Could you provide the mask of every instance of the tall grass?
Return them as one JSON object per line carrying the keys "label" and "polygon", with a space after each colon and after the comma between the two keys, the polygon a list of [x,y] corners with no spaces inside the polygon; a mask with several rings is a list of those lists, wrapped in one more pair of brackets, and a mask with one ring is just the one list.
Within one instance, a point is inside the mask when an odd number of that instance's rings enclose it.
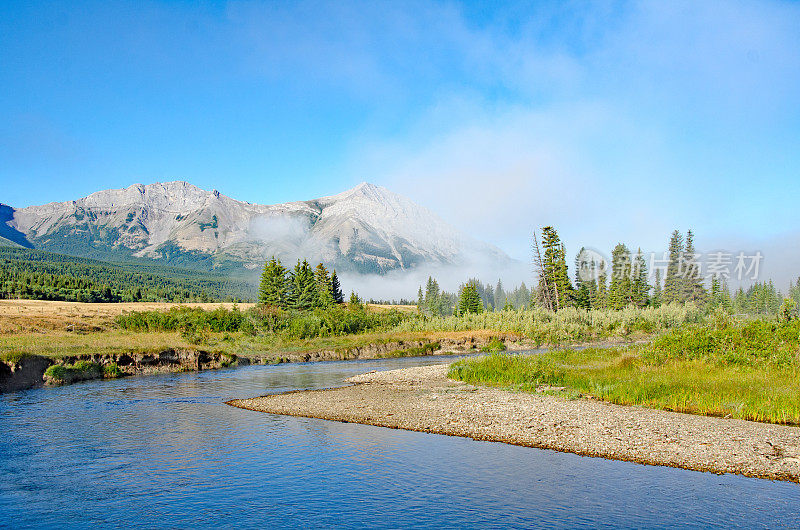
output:
{"label": "tall grass", "polygon": [[696,325],[671,331],[647,345],[625,348],[570,350],[562,349],[535,356],[494,355],[482,358],[457,362],[450,369],[450,377],[476,384],[484,384],[525,391],[550,390],[562,387],[567,394],[583,394],[617,404],[637,405],[674,411],[794,425],[800,425],[800,322],[783,323],[752,321],[729,323],[721,327]]}
{"label": "tall grass", "polygon": [[346,335],[390,330],[411,315],[395,310],[374,311],[360,305],[352,307],[334,306],[329,308],[304,311],[283,310],[272,307],[256,307],[244,312],[235,308],[228,310],[223,308],[207,311],[198,308],[180,307],[165,311],[148,311],[125,313],[116,318],[116,323],[120,328],[131,331],[148,332],[181,331],[184,338],[191,341],[203,335],[203,331],[220,332],[241,332],[252,336],[278,335],[286,338],[303,339]]}
{"label": "tall grass", "polygon": [[405,320],[396,327],[397,331],[419,332],[426,331],[456,331],[485,330],[520,334],[540,344],[559,344],[615,337],[627,337],[635,333],[650,334],[672,329],[687,323],[700,323],[703,319],[701,310],[691,302],[685,305],[671,304],[656,308],[646,308],[642,309],[631,307],[618,311],[608,310],[588,310],[568,308],[553,312],[538,308],[430,318],[420,317]]}

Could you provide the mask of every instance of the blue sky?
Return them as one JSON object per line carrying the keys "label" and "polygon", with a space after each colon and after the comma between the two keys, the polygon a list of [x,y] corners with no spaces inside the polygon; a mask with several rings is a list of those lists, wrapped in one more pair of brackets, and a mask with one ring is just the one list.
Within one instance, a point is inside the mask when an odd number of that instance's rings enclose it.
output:
{"label": "blue sky", "polygon": [[557,226],[571,250],[584,245],[607,249],[619,241],[657,251],[664,247],[670,230],[694,227],[700,248],[776,248],[787,262],[800,244],[800,2],[474,2],[103,2],[3,2],[0,6],[0,201],[17,207],[76,198],[100,189],[179,179],[250,202],[271,203],[335,194],[364,180],[383,185],[433,209],[449,222],[526,260],[530,230],[545,223]]}

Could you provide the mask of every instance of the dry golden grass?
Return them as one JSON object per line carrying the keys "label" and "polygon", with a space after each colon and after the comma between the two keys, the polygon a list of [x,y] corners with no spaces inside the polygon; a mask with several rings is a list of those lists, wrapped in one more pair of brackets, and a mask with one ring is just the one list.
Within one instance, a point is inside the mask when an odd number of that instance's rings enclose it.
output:
{"label": "dry golden grass", "polygon": [[[66,357],[74,355],[93,354],[153,353],[171,349],[197,349],[198,347],[190,344],[176,332],[168,333],[140,333],[110,330],[96,333],[82,333],[55,331],[39,334],[27,333],[0,335],[0,354],[20,353],[53,357]],[[203,349],[225,350],[224,343],[219,347]]]}
{"label": "dry golden grass", "polygon": [[[234,303],[190,303],[182,304],[151,302],[127,303],[89,303],[31,300],[0,300],[0,335],[25,333],[72,332],[97,332],[111,329],[114,318],[124,312],[156,310],[167,310],[181,305],[206,309],[215,309],[219,307],[232,308]],[[254,304],[237,304],[243,310],[250,308]]]}
{"label": "dry golden grass", "polygon": [[385,311],[394,309],[404,313],[412,313],[417,311],[417,306],[413,305],[402,305],[380,304],[366,304],[367,308],[377,311]]}

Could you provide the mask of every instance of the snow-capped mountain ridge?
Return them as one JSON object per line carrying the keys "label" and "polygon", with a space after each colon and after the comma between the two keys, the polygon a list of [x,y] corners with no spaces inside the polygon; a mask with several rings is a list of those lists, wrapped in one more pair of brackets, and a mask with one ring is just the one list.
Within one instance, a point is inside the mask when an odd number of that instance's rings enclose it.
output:
{"label": "snow-capped mountain ridge", "polygon": [[341,269],[363,272],[385,272],[396,269],[409,269],[424,263],[460,265],[471,259],[506,262],[509,258],[497,248],[473,240],[445,222],[429,210],[385,188],[364,182],[345,192],[313,200],[270,205],[253,204],[233,199],[214,190],[207,191],[183,181],[148,184],[135,184],[123,189],[99,191],[81,199],[14,210],[7,227],[21,232],[34,247],[92,257],[98,253],[159,259],[179,263],[203,261],[215,266],[225,263],[254,268],[260,266],[266,257],[275,254],[289,261],[299,258],[319,260]]}

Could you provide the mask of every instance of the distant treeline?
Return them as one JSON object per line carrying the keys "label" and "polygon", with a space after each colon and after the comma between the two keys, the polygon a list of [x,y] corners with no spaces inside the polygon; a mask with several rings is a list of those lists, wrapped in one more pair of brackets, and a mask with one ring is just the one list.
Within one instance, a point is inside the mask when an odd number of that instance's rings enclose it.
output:
{"label": "distant treeline", "polygon": [[442,291],[436,279],[429,278],[425,288],[419,287],[417,305],[423,315],[444,316],[493,311],[540,308],[555,311],[566,308],[620,310],[631,306],[639,308],[658,308],[665,304],[693,302],[696,306],[708,311],[720,308],[730,313],[757,316],[775,316],[784,304],[784,298],[790,298],[800,307],[800,277],[784,295],[771,281],[752,284],[747,289],[740,287],[733,294],[724,276],[713,275],[708,286],[693,258],[696,254],[692,230],[688,231],[685,237],[677,231],[672,232],[669,242],[664,279],[657,268],[653,279],[648,273],[648,266],[641,249],[634,253],[622,242],[612,249],[610,265],[581,248],[576,257],[574,279],[569,276],[565,247],[554,228],[547,226],[541,230],[541,240],[534,233],[533,246],[537,285],[529,289],[524,283],[512,290],[505,290],[500,280],[494,287],[474,278],[461,285],[457,294]]}
{"label": "distant treeline", "polygon": [[0,298],[16,298],[86,302],[126,302],[149,301],[180,302],[201,301],[252,301],[255,297],[255,287],[245,279],[227,278],[204,272],[159,265],[151,265],[136,263],[116,264],[36,250],[7,247],[0,247]]}
{"label": "distant treeline", "polygon": [[512,289],[506,291],[501,280],[497,281],[496,285],[486,284],[475,278],[470,279],[460,286],[457,294],[441,290],[437,280],[429,276],[424,290],[420,286],[418,293],[417,306],[423,314],[435,316],[447,316],[465,313],[479,313],[485,310],[492,311],[515,309],[522,309],[530,307],[531,297],[531,291],[524,282]]}

